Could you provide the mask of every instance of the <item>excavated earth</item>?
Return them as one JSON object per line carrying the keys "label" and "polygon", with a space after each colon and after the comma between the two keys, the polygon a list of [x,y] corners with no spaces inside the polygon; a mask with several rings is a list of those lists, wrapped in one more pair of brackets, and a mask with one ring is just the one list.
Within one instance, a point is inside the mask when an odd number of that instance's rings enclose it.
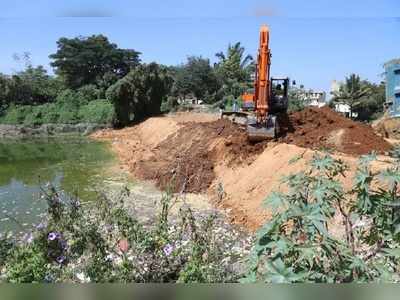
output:
{"label": "excavated earth", "polygon": [[321,108],[308,108],[301,111],[290,114],[288,118],[284,119],[282,123],[283,129],[285,133],[281,141],[312,149],[326,149],[335,150],[346,154],[359,155],[366,154],[372,151],[383,153],[391,150],[391,145],[381,137],[375,134],[372,128],[368,125],[353,121],[333,111],[328,107]]}
{"label": "excavated earth", "polygon": [[[219,119],[217,115],[196,113],[185,113],[151,118],[138,125],[118,130],[107,129],[96,132],[92,137],[111,141],[112,147],[120,157],[123,167],[128,169],[136,178],[153,181],[160,189],[181,193],[206,193],[215,206],[221,207],[227,211],[233,223],[239,223],[254,231],[262,225],[269,216],[269,212],[262,208],[263,199],[273,190],[281,189],[280,180],[285,175],[304,170],[307,161],[312,157],[316,150],[327,149],[334,151],[334,156],[341,158],[351,167],[343,181],[345,187],[350,187],[352,175],[356,169],[358,156],[373,151],[384,155],[392,146],[375,134],[369,126],[344,118],[328,108],[308,108],[281,119],[283,135],[276,141],[269,141],[253,144],[248,142],[245,129],[227,120]],[[301,157],[294,163],[288,163],[294,157]]]}

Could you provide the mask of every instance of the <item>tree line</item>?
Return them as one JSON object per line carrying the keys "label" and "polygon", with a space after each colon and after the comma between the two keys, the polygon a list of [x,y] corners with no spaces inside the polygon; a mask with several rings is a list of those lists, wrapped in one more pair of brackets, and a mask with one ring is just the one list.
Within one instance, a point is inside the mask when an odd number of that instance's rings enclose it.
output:
{"label": "tree line", "polygon": [[[255,63],[252,56],[245,53],[245,49],[239,42],[229,45],[225,51],[216,53],[216,62],[212,64],[209,58],[198,56],[188,56],[185,62],[176,66],[167,66],[156,63],[143,63],[140,59],[141,53],[133,49],[122,49],[103,35],[93,35],[88,37],[60,38],[57,42],[57,51],[49,56],[55,74],[51,76],[43,66],[33,66],[27,57],[25,69],[10,76],[0,73],[0,123],[4,123],[36,125],[46,123],[76,123],[80,122],[109,123],[122,126],[132,122],[136,122],[155,114],[176,109],[186,99],[199,99],[208,104],[230,103],[253,85],[251,77],[255,69]],[[362,79],[357,75],[353,74],[346,78],[339,91],[334,92],[331,104],[342,103],[348,104],[352,112],[357,112],[357,119],[369,121],[382,115],[385,98],[385,83],[375,84]],[[304,104],[296,98],[295,87],[289,93],[291,110],[304,109]]]}
{"label": "tree line", "polygon": [[28,59],[24,70],[11,75],[0,74],[0,123],[22,123],[32,125],[48,123],[104,122],[125,125],[133,121],[139,121],[149,116],[173,109],[186,98],[193,97],[211,104],[231,98],[236,98],[251,86],[250,77],[254,69],[253,57],[245,54],[245,49],[239,42],[229,46],[225,52],[216,53],[217,62],[212,65],[209,59],[198,56],[189,56],[183,64],[176,66],[167,66],[155,63],[144,64],[140,59],[141,53],[133,49],[122,49],[103,35],[94,35],[89,37],[61,38],[57,41],[57,51],[49,56],[55,75],[50,75],[43,66],[33,66]]}
{"label": "tree line", "polygon": [[344,83],[340,85],[339,91],[333,91],[331,105],[334,106],[337,104],[348,104],[350,117],[353,117],[355,112],[358,120],[367,121],[376,119],[382,115],[384,111],[384,105],[386,97],[385,90],[385,82],[383,81],[378,84],[372,83],[366,80],[362,80],[359,75],[353,73],[346,77]]}

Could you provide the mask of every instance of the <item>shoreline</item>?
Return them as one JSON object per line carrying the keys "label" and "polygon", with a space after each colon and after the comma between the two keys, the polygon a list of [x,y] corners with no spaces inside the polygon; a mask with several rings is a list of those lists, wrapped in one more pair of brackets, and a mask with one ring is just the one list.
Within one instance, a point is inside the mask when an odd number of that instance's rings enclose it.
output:
{"label": "shoreline", "polygon": [[104,124],[82,123],[75,124],[46,124],[34,126],[4,124],[0,124],[0,138],[9,138],[16,139],[23,138],[42,137],[61,136],[71,134],[77,134],[82,136],[86,136],[98,130],[112,128],[112,124]]}

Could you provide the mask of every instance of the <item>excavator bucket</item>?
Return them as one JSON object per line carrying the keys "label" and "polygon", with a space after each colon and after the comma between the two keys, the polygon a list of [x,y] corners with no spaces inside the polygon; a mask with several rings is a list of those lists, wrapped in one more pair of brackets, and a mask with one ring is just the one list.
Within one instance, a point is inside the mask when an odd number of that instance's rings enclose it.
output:
{"label": "excavator bucket", "polygon": [[223,111],[221,114],[221,118],[226,119],[228,119],[234,123],[242,125],[246,125],[248,122],[247,118],[248,120],[249,113],[244,112],[228,111]]}
{"label": "excavator bucket", "polygon": [[249,141],[254,142],[258,142],[260,141],[273,139],[277,137],[279,133],[279,127],[276,116],[269,116],[266,121],[266,122],[261,124],[256,122],[255,118],[250,118],[248,119],[247,128],[247,133]]}

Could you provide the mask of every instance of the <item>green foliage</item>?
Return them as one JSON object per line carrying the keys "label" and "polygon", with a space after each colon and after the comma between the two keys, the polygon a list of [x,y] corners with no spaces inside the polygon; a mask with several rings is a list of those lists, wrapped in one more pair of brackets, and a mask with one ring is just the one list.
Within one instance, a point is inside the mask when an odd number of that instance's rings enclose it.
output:
{"label": "green foliage", "polygon": [[215,215],[200,219],[195,217],[190,209],[182,208],[179,220],[171,223],[168,217],[172,201],[172,195],[168,193],[162,198],[160,213],[153,226],[143,226],[125,210],[124,196],[129,195],[129,189],[122,190],[121,195],[112,200],[106,197],[100,197],[94,205],[82,207],[78,199],[59,192],[52,185],[42,190],[42,197],[47,201],[48,211],[45,221],[40,224],[29,238],[21,238],[7,239],[7,243],[0,239],[0,250],[6,266],[0,269],[0,278],[7,282],[119,282],[123,283],[134,282],[221,282],[235,280],[238,275],[229,274],[230,265],[227,259],[234,255],[230,243],[237,243],[236,238],[229,240],[224,232],[219,233],[215,228]]}
{"label": "green foliage", "polygon": [[41,104],[55,101],[57,94],[62,90],[63,86],[62,82],[58,79],[48,75],[46,70],[42,66],[34,67],[29,65],[25,70],[11,76],[0,75],[0,106],[4,109],[13,104],[18,105],[24,104],[31,105]]}
{"label": "green foliage", "polygon": [[43,254],[35,247],[31,245],[27,246],[15,247],[13,250],[11,255],[7,262],[5,267],[7,271],[7,281],[13,283],[37,283],[46,281],[47,267],[47,262]]}
{"label": "green foliage", "polygon": [[86,123],[103,124],[101,123],[109,124],[113,124],[115,117],[114,107],[112,103],[107,100],[101,99],[95,100],[90,102],[86,105],[80,107],[78,113],[78,119],[82,122]]}
{"label": "green foliage", "polygon": [[76,98],[76,93],[69,90],[66,90],[57,97],[57,102],[34,106],[27,105],[15,106],[11,106],[0,119],[0,123],[7,124],[22,124],[30,126],[33,126],[45,124],[70,124],[83,123],[106,124],[112,124],[115,118],[114,105],[107,100],[101,99],[88,102],[83,98]]}
{"label": "green foliage", "polygon": [[126,75],[131,69],[139,64],[139,52],[129,49],[119,49],[116,44],[109,42],[108,38],[102,35],[93,35],[89,37],[60,38],[57,43],[58,49],[56,53],[49,56],[53,61],[50,65],[56,69],[56,73],[64,79],[68,87],[73,88],[78,88],[85,85],[107,81],[106,74],[112,74],[120,78]]}
{"label": "green foliage", "polygon": [[254,70],[253,59],[251,55],[244,56],[245,49],[241,45],[239,41],[233,45],[229,44],[226,54],[222,52],[217,53],[216,56],[219,60],[218,64],[216,66],[216,70],[222,81],[229,80],[235,80],[238,82],[244,82],[250,80],[250,75]]}
{"label": "green foliage", "polygon": [[300,111],[304,109],[305,108],[305,104],[303,99],[299,96],[304,93],[304,87],[302,86],[299,88],[293,86],[291,87],[290,88],[288,94],[288,110],[289,114],[291,112]]}
{"label": "green foliage", "polygon": [[186,96],[192,95],[198,99],[209,100],[210,95],[215,95],[219,87],[216,75],[210,64],[210,60],[201,57],[189,56],[186,63],[173,69],[174,79],[174,83],[172,90],[173,95],[182,99],[186,99]]}
{"label": "green foliage", "polygon": [[9,234],[0,234],[0,268],[2,268],[9,257],[11,253],[11,251],[15,245],[13,241],[8,235]]}
{"label": "green foliage", "polygon": [[161,104],[160,110],[162,113],[171,112],[175,111],[178,107],[179,105],[178,100],[176,97],[172,96],[168,96],[166,101],[163,101]]}
{"label": "green foliage", "polygon": [[362,101],[362,99],[371,95],[371,87],[367,86],[361,81],[360,76],[355,74],[351,74],[348,78],[347,76],[344,84],[340,86],[339,91],[332,92],[333,96],[332,100],[334,104],[335,103],[343,103],[349,105],[350,109],[350,116],[351,118],[354,111],[360,108]]}
{"label": "green foliage", "polygon": [[233,45],[229,45],[226,54],[222,52],[216,54],[219,61],[215,66],[215,71],[221,85],[221,89],[220,94],[225,95],[233,95],[236,99],[247,90],[252,87],[251,76],[255,69],[252,56],[248,55],[244,56],[245,49],[241,46],[240,42]]}
{"label": "green foliage", "polygon": [[108,89],[106,94],[107,98],[114,104],[117,120],[121,125],[126,125],[133,121],[137,122],[149,116],[160,113],[161,103],[166,98],[172,83],[172,79],[168,74],[167,70],[155,63],[138,66]]}
{"label": "green foliage", "polygon": [[[398,281],[398,253],[393,250],[399,247],[400,220],[397,208],[398,187],[400,183],[399,160],[387,169],[378,173],[373,173],[370,168],[370,163],[375,158],[367,155],[361,158],[351,191],[345,192],[339,179],[347,168],[343,162],[327,156],[315,156],[308,171],[290,175],[284,181],[288,187],[288,192],[274,192],[267,197],[266,204],[274,213],[273,218],[260,229],[251,259],[251,270],[246,280],[251,281],[280,282],[337,282]],[[339,216],[343,225],[344,237],[333,235],[329,227]],[[375,187],[388,186],[385,189]]]}
{"label": "green foliage", "polygon": [[357,119],[364,121],[371,121],[377,119],[383,115],[384,109],[384,104],[386,100],[385,81],[378,84],[371,83],[367,81],[363,81],[363,85],[365,85],[371,91],[368,95],[362,99],[359,106],[355,110],[358,114]]}

